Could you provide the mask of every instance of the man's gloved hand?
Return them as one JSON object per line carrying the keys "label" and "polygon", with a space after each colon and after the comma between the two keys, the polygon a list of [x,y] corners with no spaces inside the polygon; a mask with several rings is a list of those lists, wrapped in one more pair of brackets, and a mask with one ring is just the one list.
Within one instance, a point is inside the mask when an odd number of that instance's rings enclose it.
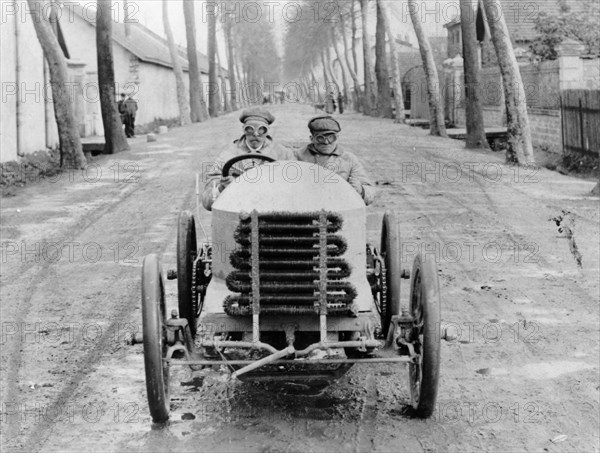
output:
{"label": "man's gloved hand", "polygon": [[226,177],[221,177],[218,187],[219,192],[221,192],[233,181],[234,177],[232,176],[224,176]]}

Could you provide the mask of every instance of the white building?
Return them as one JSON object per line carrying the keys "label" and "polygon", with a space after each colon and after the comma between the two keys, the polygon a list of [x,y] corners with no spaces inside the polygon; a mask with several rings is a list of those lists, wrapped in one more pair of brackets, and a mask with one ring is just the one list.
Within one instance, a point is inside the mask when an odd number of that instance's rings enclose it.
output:
{"label": "white building", "polygon": [[[58,144],[48,72],[27,5],[25,0],[13,2],[2,1],[2,22],[0,26],[2,101],[0,108],[0,162],[17,160],[19,155],[54,147]],[[176,84],[167,43],[165,39],[138,23],[130,23],[127,34],[123,23],[114,22],[112,27],[114,68],[117,97],[122,92],[132,96],[138,103],[137,125],[147,124],[157,119],[171,119],[178,116]],[[59,17],[58,34],[69,69],[70,90],[73,95],[74,111],[82,137],[103,135],[97,76],[95,10],[92,3],[77,5],[70,3],[68,8],[63,8]],[[208,83],[208,61],[205,55],[197,54],[203,84]],[[180,61],[184,71],[184,80],[188,86],[188,65],[185,48],[179,47]]]}

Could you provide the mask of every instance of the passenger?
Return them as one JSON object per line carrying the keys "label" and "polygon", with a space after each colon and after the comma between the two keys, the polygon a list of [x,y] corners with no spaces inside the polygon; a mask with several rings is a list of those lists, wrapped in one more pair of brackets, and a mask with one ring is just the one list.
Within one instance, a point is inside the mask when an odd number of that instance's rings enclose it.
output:
{"label": "passenger", "polygon": [[363,199],[366,205],[371,204],[376,195],[377,191],[359,160],[354,154],[341,148],[338,144],[338,135],[341,130],[340,124],[329,115],[313,117],[307,125],[311,133],[311,143],[302,149],[295,151],[296,160],[318,164],[333,171],[350,183]]}
{"label": "passenger", "polygon": [[[244,134],[221,152],[207,175],[208,179],[202,195],[202,203],[205,209],[211,210],[214,202],[220,194],[233,180],[233,176],[222,177],[221,171],[224,164],[233,157],[246,153],[260,153],[278,160],[294,160],[294,153],[289,149],[275,143],[269,133],[269,126],[275,121],[275,117],[265,109],[260,107],[255,107],[244,110],[240,117],[243,127]],[[237,163],[234,167],[238,174],[254,166],[266,162],[258,160],[248,160]]]}

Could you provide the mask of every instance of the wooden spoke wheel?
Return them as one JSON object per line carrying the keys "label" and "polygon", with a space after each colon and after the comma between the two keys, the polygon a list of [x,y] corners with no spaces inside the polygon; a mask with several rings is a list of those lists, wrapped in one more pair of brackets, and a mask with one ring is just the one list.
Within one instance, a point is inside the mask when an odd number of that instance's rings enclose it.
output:
{"label": "wooden spoke wheel", "polygon": [[412,405],[418,417],[427,418],[431,416],[435,408],[438,388],[441,348],[439,331],[440,325],[440,298],[437,268],[433,259],[422,259],[419,253],[415,258],[413,267],[410,296],[410,312],[414,320],[414,326],[417,330],[418,336],[414,344],[415,352],[420,355],[418,363],[409,363],[409,376]]}
{"label": "wooden spoke wheel", "polygon": [[164,285],[159,261],[156,255],[152,254],[145,257],[142,272],[142,310],[144,357],[147,393],[150,412],[154,423],[161,423],[167,421],[169,417],[169,367],[164,361],[168,347],[166,329],[166,311]]}
{"label": "wooden spoke wheel", "polygon": [[192,336],[195,336],[196,330],[196,319],[198,315],[198,301],[194,294],[192,289],[193,281],[194,261],[197,254],[197,249],[196,230],[194,217],[190,211],[182,211],[179,216],[178,222],[177,243],[177,273],[178,295],[178,305],[179,317],[187,319]]}

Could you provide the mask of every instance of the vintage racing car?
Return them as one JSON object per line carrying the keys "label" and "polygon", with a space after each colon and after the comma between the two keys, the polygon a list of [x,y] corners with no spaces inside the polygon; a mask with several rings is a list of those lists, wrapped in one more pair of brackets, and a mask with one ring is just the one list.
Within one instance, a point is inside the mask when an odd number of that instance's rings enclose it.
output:
{"label": "vintage racing car", "polygon": [[[178,312],[167,313],[162,269],[157,255],[145,256],[142,272],[142,303],[144,355],[148,402],[153,421],[159,423],[169,419],[169,369],[175,365],[206,366],[226,364],[233,378],[279,380],[336,379],[356,363],[408,363],[411,400],[416,416],[425,418],[432,415],[437,395],[440,358],[440,297],[437,270],[434,261],[415,256],[411,272],[401,269],[399,225],[395,213],[386,212],[383,218],[380,247],[366,244],[366,208],[361,198],[345,180],[325,168],[302,162],[278,161],[255,166],[236,178],[214,203],[212,210],[212,236],[210,241],[197,245],[195,217],[188,211],[180,212],[178,224],[177,248]],[[225,176],[238,161],[248,159],[273,160],[259,154],[247,154],[232,159],[222,168]],[[401,278],[410,278],[410,296],[403,305],[400,295]]]}

